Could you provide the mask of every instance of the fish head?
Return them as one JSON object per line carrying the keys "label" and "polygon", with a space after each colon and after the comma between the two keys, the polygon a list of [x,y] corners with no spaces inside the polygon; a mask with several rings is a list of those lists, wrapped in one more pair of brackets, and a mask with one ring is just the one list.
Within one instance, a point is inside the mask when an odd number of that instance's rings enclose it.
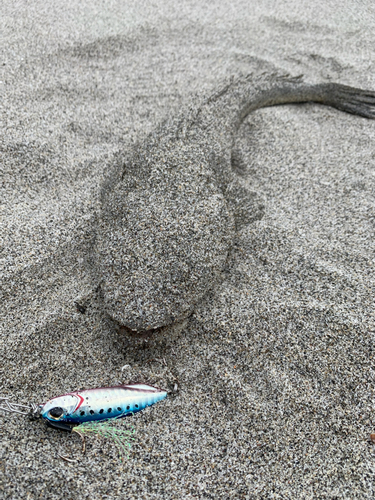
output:
{"label": "fish head", "polygon": [[56,397],[48,401],[43,406],[40,413],[42,418],[52,423],[61,422],[69,422],[69,417],[75,410],[80,403],[80,399],[77,395],[73,394],[67,394],[60,396]]}
{"label": "fish head", "polygon": [[219,281],[226,264],[234,233],[234,220],[223,194],[215,182],[204,152],[193,146],[189,149],[179,142],[171,142],[160,148],[158,143],[153,147],[145,145],[145,154],[138,153],[123,166],[123,174],[116,184],[117,176],[102,187],[100,208],[94,254],[96,273],[99,278],[104,309],[112,319],[121,326],[138,333],[151,333],[157,329],[181,322],[188,317],[207,292]]}

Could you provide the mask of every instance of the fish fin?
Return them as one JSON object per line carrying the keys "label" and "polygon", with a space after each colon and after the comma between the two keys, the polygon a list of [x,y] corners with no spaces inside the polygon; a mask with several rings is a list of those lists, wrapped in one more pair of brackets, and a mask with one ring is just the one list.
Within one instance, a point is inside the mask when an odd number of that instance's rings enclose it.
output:
{"label": "fish fin", "polygon": [[230,207],[234,217],[236,229],[239,230],[255,221],[263,218],[265,206],[263,200],[259,194],[249,190],[238,180],[234,179],[227,187],[225,194],[225,197]]}
{"label": "fish fin", "polygon": [[323,94],[322,103],[329,105],[346,112],[371,119],[375,119],[375,92],[370,90],[365,90],[334,83],[317,85],[317,89],[321,88],[326,91],[321,93]]}

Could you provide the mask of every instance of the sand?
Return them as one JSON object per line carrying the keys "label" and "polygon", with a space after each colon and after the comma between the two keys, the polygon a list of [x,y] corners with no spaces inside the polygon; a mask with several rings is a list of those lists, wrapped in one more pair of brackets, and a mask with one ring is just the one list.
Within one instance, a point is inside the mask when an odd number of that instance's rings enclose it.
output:
{"label": "sand", "polygon": [[[162,120],[198,103],[232,76],[250,73],[266,62],[311,82],[332,81],[374,90],[375,8],[371,2],[259,2],[254,6],[246,2],[99,2],[2,2],[0,9],[0,108],[1,112],[0,161],[1,196],[0,201],[0,393],[21,402],[41,402],[68,391],[140,380],[170,389],[178,382],[178,393],[117,425],[122,429],[135,428],[135,439],[128,458],[121,460],[113,442],[89,436],[84,457],[79,437],[47,428],[42,422],[0,412],[0,497],[6,499],[62,498],[214,498],[374,498],[375,446],[368,438],[375,431],[374,400],[374,171],[375,122],[317,105],[292,105],[260,110],[250,115],[241,127],[235,146],[237,173],[253,194],[255,217],[237,231],[221,281],[199,303],[187,321],[149,340],[137,339],[116,328],[103,309],[92,264],[102,184],[117,157],[145,138]],[[58,454],[79,462],[63,461]]]}

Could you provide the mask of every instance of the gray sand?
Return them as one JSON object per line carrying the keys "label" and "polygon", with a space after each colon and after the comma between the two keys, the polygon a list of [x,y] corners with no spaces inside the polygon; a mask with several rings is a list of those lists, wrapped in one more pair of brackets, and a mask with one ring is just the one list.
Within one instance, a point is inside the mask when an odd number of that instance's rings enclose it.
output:
{"label": "gray sand", "polygon": [[[89,437],[86,456],[80,456],[80,438],[46,428],[43,423],[0,413],[0,498],[279,498],[374,498],[375,447],[368,438],[375,431],[373,354],[374,316],[374,160],[375,122],[317,105],[291,105],[257,111],[248,117],[238,133],[235,150],[237,176],[252,194],[254,217],[241,226],[233,238],[231,253],[218,284],[202,299],[186,322],[165,330],[152,340],[137,339],[120,329],[105,314],[93,266],[101,188],[113,166],[164,119],[195,106],[233,76],[247,74],[269,63],[308,81],[333,81],[374,90],[375,9],[371,2],[279,2],[277,7],[265,0],[250,8],[247,1],[229,3],[123,2],[2,2],[0,9],[0,38],[1,178],[0,395],[9,395],[21,402],[39,402],[68,391],[138,380],[170,388],[178,377],[179,393],[133,417],[117,423],[120,428],[135,427],[135,440],[128,459],[119,461],[117,449],[108,441]],[[77,464],[61,460],[56,453],[80,460]],[[79,313],[75,301],[87,309]]]}

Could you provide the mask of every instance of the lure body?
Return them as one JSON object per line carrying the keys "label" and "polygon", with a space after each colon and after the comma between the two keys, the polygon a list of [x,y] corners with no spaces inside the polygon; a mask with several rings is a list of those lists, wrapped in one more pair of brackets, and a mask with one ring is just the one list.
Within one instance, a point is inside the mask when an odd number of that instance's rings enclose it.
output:
{"label": "lure body", "polygon": [[40,415],[52,426],[64,429],[70,426],[92,421],[105,420],[111,418],[121,418],[139,411],[157,402],[162,400],[167,396],[167,392],[157,388],[143,384],[134,384],[130,385],[125,385],[84,390],[70,393],[53,398],[45,403],[40,410]]}

